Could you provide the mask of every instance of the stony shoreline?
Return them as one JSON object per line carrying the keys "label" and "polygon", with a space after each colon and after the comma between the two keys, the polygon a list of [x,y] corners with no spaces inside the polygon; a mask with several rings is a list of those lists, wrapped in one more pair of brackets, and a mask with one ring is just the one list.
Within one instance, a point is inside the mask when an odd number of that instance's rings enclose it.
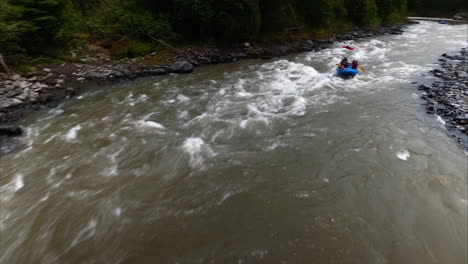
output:
{"label": "stony shoreline", "polygon": [[419,90],[423,91],[421,96],[426,102],[426,112],[429,114],[435,114],[441,117],[445,123],[445,127],[465,150],[468,150],[468,62],[467,51],[464,47],[461,51],[454,54],[443,54],[439,60],[440,67],[429,72],[440,80],[434,81],[430,87],[423,84],[419,86]]}

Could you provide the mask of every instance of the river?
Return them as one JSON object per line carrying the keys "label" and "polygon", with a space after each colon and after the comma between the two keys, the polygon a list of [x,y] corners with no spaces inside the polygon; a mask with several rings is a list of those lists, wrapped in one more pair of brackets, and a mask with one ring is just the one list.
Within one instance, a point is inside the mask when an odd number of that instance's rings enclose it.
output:
{"label": "river", "polygon": [[[21,140],[25,146],[17,153],[0,157],[1,247],[0,263],[360,263],[467,264],[467,156],[445,130],[441,119],[427,114],[414,81],[432,81],[428,73],[442,53],[458,51],[466,45],[467,25],[441,25],[430,21],[408,27],[403,35],[389,35],[338,44],[318,52],[304,53],[268,60],[256,60],[199,68],[192,74],[149,78],[104,88],[94,89],[54,109],[37,112],[20,121],[27,133]],[[366,71],[353,80],[337,78],[334,65],[344,56],[359,60]],[[339,47],[348,43],[357,48],[353,52]]]}

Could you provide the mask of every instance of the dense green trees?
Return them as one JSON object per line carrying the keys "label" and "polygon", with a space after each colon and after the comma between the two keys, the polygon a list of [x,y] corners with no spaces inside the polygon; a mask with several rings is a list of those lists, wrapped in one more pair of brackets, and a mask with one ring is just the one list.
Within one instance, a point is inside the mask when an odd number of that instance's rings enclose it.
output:
{"label": "dense green trees", "polygon": [[444,1],[438,0],[408,0],[408,4],[409,10],[413,12],[422,13],[429,12],[435,14],[459,12],[460,11],[468,11],[468,1],[464,0],[442,0]]}
{"label": "dense green trees", "polygon": [[12,53],[25,52],[30,54],[47,52],[62,44],[76,43],[71,41],[76,39],[112,42],[123,39],[140,42],[149,42],[152,36],[167,40],[236,41],[255,40],[262,36],[276,36],[288,33],[292,28],[307,31],[334,29],[345,26],[376,26],[381,23],[395,22],[405,18],[408,5],[411,10],[433,9],[456,10],[468,7],[464,0],[428,0],[0,0],[0,53]]}
{"label": "dense green trees", "polygon": [[16,0],[12,1],[4,0],[0,0],[0,48],[6,52],[13,51],[20,51],[25,50],[34,52],[45,47],[50,45],[50,40],[55,38],[56,34],[60,28],[60,21],[62,9],[61,0]]}

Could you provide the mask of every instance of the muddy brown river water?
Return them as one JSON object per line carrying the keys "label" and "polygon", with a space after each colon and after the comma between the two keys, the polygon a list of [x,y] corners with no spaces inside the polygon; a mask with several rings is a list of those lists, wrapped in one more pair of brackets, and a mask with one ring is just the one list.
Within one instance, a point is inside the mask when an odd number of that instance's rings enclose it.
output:
{"label": "muddy brown river water", "polygon": [[[426,115],[414,81],[429,80],[427,74],[441,54],[466,47],[467,25],[441,25],[430,21],[411,26],[400,36],[384,36],[339,44],[319,52],[298,54],[267,61],[249,61],[196,69],[194,74],[143,79],[130,83],[92,90],[54,109],[35,113],[20,122],[28,133],[21,139],[25,147],[15,154],[0,157],[0,263],[341,263],[467,264],[467,157],[446,132],[440,118]],[[366,71],[351,81],[336,77],[334,65],[344,56],[359,60]],[[340,48],[345,43],[357,47],[354,52]]]}

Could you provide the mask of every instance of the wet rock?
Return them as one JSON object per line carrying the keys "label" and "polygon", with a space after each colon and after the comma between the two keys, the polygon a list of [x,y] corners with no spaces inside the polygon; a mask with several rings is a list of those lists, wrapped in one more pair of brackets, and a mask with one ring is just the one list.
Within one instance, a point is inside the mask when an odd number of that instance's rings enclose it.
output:
{"label": "wet rock", "polygon": [[12,101],[12,106],[16,106],[24,103],[23,100],[17,99],[18,98],[13,98]]}
{"label": "wet rock", "polygon": [[459,124],[462,125],[468,125],[468,115],[463,115],[465,116],[459,116],[453,119]]}
{"label": "wet rock", "polygon": [[145,71],[147,73],[145,74],[157,76],[158,75],[163,75],[167,73],[167,70],[163,68],[157,68],[153,69],[149,69]]}
{"label": "wet rock", "polygon": [[23,101],[27,99],[28,98],[28,94],[26,91],[21,94],[22,95],[16,96],[16,99],[22,100]]}
{"label": "wet rock", "polygon": [[[21,76],[17,74],[13,75],[10,79],[14,81],[17,80],[21,78]],[[11,81],[10,82],[11,84]]]}
{"label": "wet rock", "polygon": [[428,104],[426,108],[426,112],[429,114],[434,114],[435,112],[434,104]]}
{"label": "wet rock", "polygon": [[[467,72],[468,68],[467,53],[466,49],[462,49],[459,53],[453,54],[442,53],[443,59],[439,59],[440,68],[430,71],[432,75],[440,79],[433,82],[431,86],[421,85],[417,88],[422,91],[421,98],[428,101],[426,108],[426,113],[431,114],[437,113],[445,122],[445,125],[448,131],[453,131],[453,133],[459,133],[468,135],[468,85]],[[462,146],[468,150],[468,137],[456,137],[460,138],[464,138]]]}
{"label": "wet rock", "polygon": [[49,108],[57,108],[58,107],[58,103],[53,101],[49,102],[47,104],[48,109]]}
{"label": "wet rock", "polygon": [[238,52],[240,53],[230,53],[229,55],[232,59],[239,60],[243,59],[247,57],[248,56],[244,53]]}
{"label": "wet rock", "polygon": [[417,88],[420,90],[426,91],[430,90],[430,87],[427,86],[423,84],[422,84]]}
{"label": "wet rock", "polygon": [[456,71],[455,74],[458,78],[460,78],[464,79],[468,78],[468,73],[465,71]]}
{"label": "wet rock", "polygon": [[77,93],[75,89],[70,87],[69,86],[66,90],[66,96],[69,97],[75,96]]}
{"label": "wet rock", "polygon": [[468,13],[466,12],[462,12],[455,14],[453,18],[456,20],[467,21],[468,21]]}
{"label": "wet rock", "polygon": [[[178,61],[176,62],[170,66],[170,71],[174,73],[189,73],[193,72],[194,68],[194,67],[190,62],[186,61]],[[214,57],[214,54],[213,55]]]}
{"label": "wet rock", "polygon": [[18,136],[22,135],[23,131],[22,130],[19,126],[11,125],[0,125],[0,135],[3,136],[7,136],[11,137],[14,136]]}

